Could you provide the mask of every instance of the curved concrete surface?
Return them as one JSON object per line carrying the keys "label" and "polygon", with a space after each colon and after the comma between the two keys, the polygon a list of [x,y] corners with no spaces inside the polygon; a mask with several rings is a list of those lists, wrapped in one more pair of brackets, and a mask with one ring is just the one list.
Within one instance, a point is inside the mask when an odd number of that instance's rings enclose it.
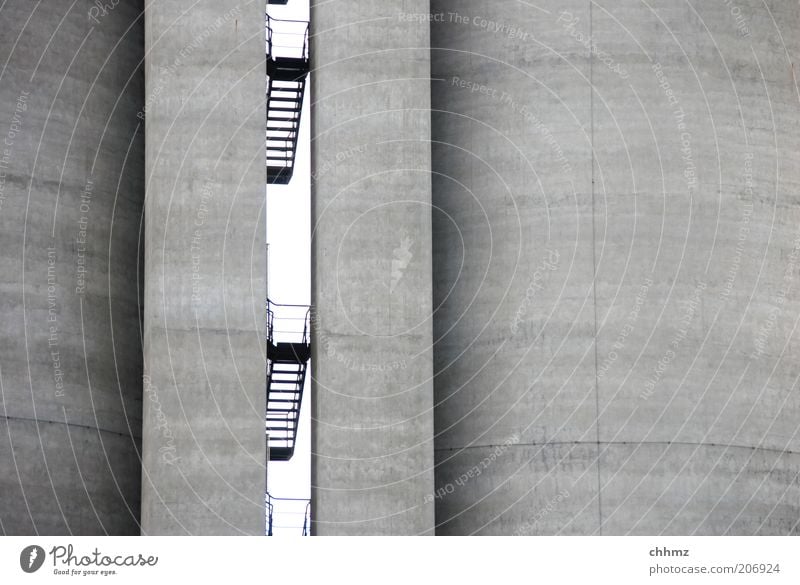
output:
{"label": "curved concrete surface", "polygon": [[800,47],[800,5],[791,0],[696,3],[674,2],[493,2],[467,1],[458,4],[434,0],[431,38],[434,237],[434,328],[437,534],[797,534],[800,512],[797,374],[800,246],[800,126],[796,64]]}
{"label": "curved concrete surface", "polygon": [[141,405],[141,358],[139,253],[144,185],[143,127],[136,115],[143,105],[143,26],[140,2],[121,3],[103,15],[90,0],[67,3],[38,3],[10,0],[0,7],[0,176],[0,382],[0,531],[6,534],[138,534],[139,528]]}

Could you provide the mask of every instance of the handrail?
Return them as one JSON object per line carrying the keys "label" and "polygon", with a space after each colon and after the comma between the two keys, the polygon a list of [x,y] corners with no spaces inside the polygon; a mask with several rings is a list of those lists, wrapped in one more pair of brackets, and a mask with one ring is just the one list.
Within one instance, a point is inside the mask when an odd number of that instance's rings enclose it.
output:
{"label": "handrail", "polygon": [[310,511],[311,501],[309,500],[306,507],[304,514],[304,519],[302,536],[308,536],[310,530],[311,516]]}
{"label": "handrail", "polygon": [[270,309],[268,300],[267,313],[267,342],[272,343],[274,336],[274,312]]}
{"label": "handrail", "polygon": [[267,22],[273,22],[271,21],[280,22],[288,22],[302,24],[308,24],[309,21],[297,19],[281,19],[273,17],[266,13]]}
{"label": "handrail", "polygon": [[280,498],[272,496],[267,490],[266,492],[265,501],[268,512],[268,536],[273,536],[273,528],[274,502],[286,501],[301,502],[306,502],[302,531],[302,536],[308,536],[310,526],[311,514],[311,500],[308,498]]}
{"label": "handrail", "polygon": [[[303,320],[303,328],[301,333],[299,328],[293,331],[289,329],[282,329],[278,332],[289,334],[301,335],[300,341],[305,344],[309,344],[310,327],[311,309],[311,305],[289,304],[280,304],[267,299],[267,327],[268,341],[273,343],[275,331],[275,321],[298,321]],[[275,308],[300,309],[306,309],[305,313],[303,317],[288,317],[276,316]],[[285,323],[284,327],[289,327]]]}
{"label": "handrail", "polygon": [[[278,46],[284,48],[300,48],[300,57],[304,59],[308,59],[309,53],[309,36],[310,22],[303,20],[281,19],[274,18],[266,13],[266,22],[268,49],[267,54],[274,57],[273,47]],[[304,32],[290,32],[278,31],[279,35],[303,36],[302,48],[295,46],[273,45],[273,29],[272,22],[299,24],[305,24]]]}
{"label": "handrail", "polygon": [[310,499],[308,498],[296,498],[278,497],[272,496],[267,490],[266,494],[267,496],[270,500],[281,501],[305,501],[310,503]]}
{"label": "handrail", "polygon": [[267,536],[273,536],[273,520],[274,506],[270,500],[268,492],[267,493],[267,497],[265,501],[267,513],[268,519],[267,517],[267,521],[268,527]]}
{"label": "handrail", "polygon": [[306,308],[310,308],[310,305],[304,304],[286,304],[276,303],[268,299],[267,300],[268,304],[273,306],[282,307]]}

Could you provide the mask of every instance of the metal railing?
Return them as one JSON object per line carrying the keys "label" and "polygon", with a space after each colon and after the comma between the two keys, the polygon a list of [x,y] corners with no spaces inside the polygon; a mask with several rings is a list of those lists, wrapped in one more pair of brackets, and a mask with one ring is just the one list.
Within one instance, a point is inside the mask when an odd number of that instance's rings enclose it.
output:
{"label": "metal railing", "polygon": [[270,460],[287,461],[292,457],[300,422],[300,410],[306,378],[310,331],[310,307],[306,305],[295,305],[274,303],[267,299],[267,382],[266,429],[268,436],[268,455]]}
{"label": "metal railing", "polygon": [[267,55],[273,58],[280,57],[309,59],[309,21],[277,19],[270,17],[267,13],[266,18],[267,42],[266,47]]}
{"label": "metal railing", "polygon": [[[310,536],[311,514],[311,501],[306,498],[281,498],[273,497],[268,491],[265,498],[267,518],[267,536],[273,536],[276,528],[286,530],[290,529],[300,531],[302,536]],[[305,502],[302,527],[297,525],[279,526],[275,524],[275,519],[276,501],[280,508],[280,502]],[[300,515],[300,512],[288,512],[285,510],[279,513],[286,515]]]}
{"label": "metal railing", "polygon": [[309,500],[306,505],[306,508],[304,514],[304,519],[302,532],[302,536],[309,536],[311,527],[311,501]]}
{"label": "metal railing", "polygon": [[[300,343],[308,344],[310,333],[310,305],[283,304],[275,303],[267,298],[267,332],[268,342],[273,343],[277,342]],[[276,308],[280,314],[276,316]]]}

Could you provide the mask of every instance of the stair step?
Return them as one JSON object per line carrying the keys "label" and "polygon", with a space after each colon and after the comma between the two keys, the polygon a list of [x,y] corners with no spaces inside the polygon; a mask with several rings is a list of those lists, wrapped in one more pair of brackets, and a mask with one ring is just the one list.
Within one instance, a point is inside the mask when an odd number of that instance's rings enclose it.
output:
{"label": "stair step", "polygon": [[282,448],[270,447],[269,452],[269,461],[286,461],[290,460],[293,454],[293,448]]}
{"label": "stair step", "polygon": [[271,116],[267,115],[267,120],[276,121],[283,121],[292,122],[296,121],[296,117],[275,116]]}
{"label": "stair step", "polygon": [[273,60],[271,64],[271,71],[280,76],[281,73],[288,72],[304,75],[308,68],[307,62],[303,59],[299,59],[279,58],[279,60]]}
{"label": "stair step", "polygon": [[268,167],[267,184],[278,185],[287,185],[290,181],[292,177],[292,172],[278,172]]}
{"label": "stair step", "polygon": [[269,100],[270,102],[274,101],[281,102],[290,102],[297,103],[299,100],[299,96],[297,97],[284,97],[274,96],[270,95]]}
{"label": "stair step", "polygon": [[272,71],[278,74],[285,72],[291,72],[297,74],[304,74],[308,67],[302,60],[298,60],[295,62],[281,60],[280,62],[273,62]]}

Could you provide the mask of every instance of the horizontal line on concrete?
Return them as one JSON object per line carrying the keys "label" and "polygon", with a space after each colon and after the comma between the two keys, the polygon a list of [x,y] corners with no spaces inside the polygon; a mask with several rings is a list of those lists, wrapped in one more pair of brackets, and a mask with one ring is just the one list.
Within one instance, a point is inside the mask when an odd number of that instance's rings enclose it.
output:
{"label": "horizontal line on concrete", "polygon": [[[110,430],[84,425],[73,423],[69,423],[62,421],[57,421],[41,419],[36,419],[28,417],[4,416],[0,414],[0,419],[42,423],[59,424],[73,427],[86,429],[103,432],[104,433],[113,434],[124,437],[131,437],[131,435]],[[134,439],[141,439],[141,436],[133,436]]]}
{"label": "horizontal line on concrete", "polygon": [[444,448],[435,448],[434,452],[450,452],[474,449],[490,449],[500,447],[510,448],[513,447],[530,446],[534,447],[539,446],[586,445],[666,445],[720,447],[721,448],[742,449],[796,455],[800,454],[800,452],[787,449],[730,444],[699,442],[669,441],[598,441],[550,441],[552,442],[539,443],[535,442],[531,443],[512,443],[481,445],[474,445],[462,447]]}

